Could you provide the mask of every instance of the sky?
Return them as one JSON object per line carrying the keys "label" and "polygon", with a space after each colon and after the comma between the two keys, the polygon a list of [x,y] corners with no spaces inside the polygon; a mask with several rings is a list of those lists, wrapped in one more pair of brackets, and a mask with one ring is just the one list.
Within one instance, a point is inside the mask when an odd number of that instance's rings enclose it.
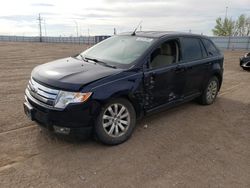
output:
{"label": "sky", "polygon": [[39,12],[42,18],[42,29],[43,35],[52,36],[76,36],[78,30],[78,35],[112,35],[115,27],[118,33],[135,30],[134,29],[142,20],[141,30],[178,31],[189,32],[208,35],[212,35],[211,29],[215,26],[215,21],[217,17],[225,18],[226,10],[228,6],[227,16],[235,19],[241,14],[245,14],[250,17],[250,0],[208,0],[204,1],[200,0],[66,0],[5,0],[1,2],[0,11],[0,35],[39,36],[38,17]]}

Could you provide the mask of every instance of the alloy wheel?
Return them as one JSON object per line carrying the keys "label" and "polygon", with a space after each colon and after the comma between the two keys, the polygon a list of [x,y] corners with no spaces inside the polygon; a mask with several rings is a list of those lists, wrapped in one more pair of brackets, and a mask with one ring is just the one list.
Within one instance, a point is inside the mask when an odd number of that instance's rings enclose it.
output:
{"label": "alloy wheel", "polygon": [[212,103],[216,97],[218,88],[218,85],[216,81],[214,80],[212,80],[209,84],[207,90],[207,95],[206,93],[207,101],[210,103]]}
{"label": "alloy wheel", "polygon": [[102,120],[102,124],[105,131],[109,136],[114,137],[119,137],[125,134],[127,131],[130,125],[130,120],[131,120],[129,112],[127,108],[123,105],[118,103],[114,103],[114,104],[109,105],[106,109],[103,114]]}

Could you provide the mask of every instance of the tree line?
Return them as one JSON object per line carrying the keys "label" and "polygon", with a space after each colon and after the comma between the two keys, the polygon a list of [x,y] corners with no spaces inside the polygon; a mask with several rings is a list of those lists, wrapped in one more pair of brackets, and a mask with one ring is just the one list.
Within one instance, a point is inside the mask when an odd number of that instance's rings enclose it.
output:
{"label": "tree line", "polygon": [[226,17],[223,19],[220,17],[216,19],[216,24],[214,28],[212,31],[215,36],[250,36],[250,19],[249,15],[248,18],[245,14],[241,14],[236,20],[233,20],[231,17],[230,19]]}

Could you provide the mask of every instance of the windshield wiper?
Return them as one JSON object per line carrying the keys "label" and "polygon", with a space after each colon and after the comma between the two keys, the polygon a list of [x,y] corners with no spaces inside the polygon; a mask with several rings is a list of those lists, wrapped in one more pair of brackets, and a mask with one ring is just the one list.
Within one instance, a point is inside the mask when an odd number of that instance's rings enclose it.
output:
{"label": "windshield wiper", "polygon": [[88,63],[88,60],[81,54],[79,54],[79,55],[83,61],[87,61]]}
{"label": "windshield wiper", "polygon": [[80,56],[84,59],[82,60],[87,60],[88,61],[89,60],[99,64],[101,64],[108,67],[115,68],[117,67],[109,64],[107,64],[107,63],[94,58],[84,57],[82,55]]}

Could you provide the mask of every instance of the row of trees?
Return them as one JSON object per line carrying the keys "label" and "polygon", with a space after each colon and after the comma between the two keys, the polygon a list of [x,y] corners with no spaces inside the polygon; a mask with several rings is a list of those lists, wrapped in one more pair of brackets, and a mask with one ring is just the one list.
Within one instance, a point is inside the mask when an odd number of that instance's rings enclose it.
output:
{"label": "row of trees", "polygon": [[250,17],[247,17],[247,16],[243,14],[239,16],[238,19],[234,20],[232,18],[228,19],[227,16],[224,20],[220,17],[216,19],[216,25],[212,31],[214,35],[219,36],[250,36]]}

